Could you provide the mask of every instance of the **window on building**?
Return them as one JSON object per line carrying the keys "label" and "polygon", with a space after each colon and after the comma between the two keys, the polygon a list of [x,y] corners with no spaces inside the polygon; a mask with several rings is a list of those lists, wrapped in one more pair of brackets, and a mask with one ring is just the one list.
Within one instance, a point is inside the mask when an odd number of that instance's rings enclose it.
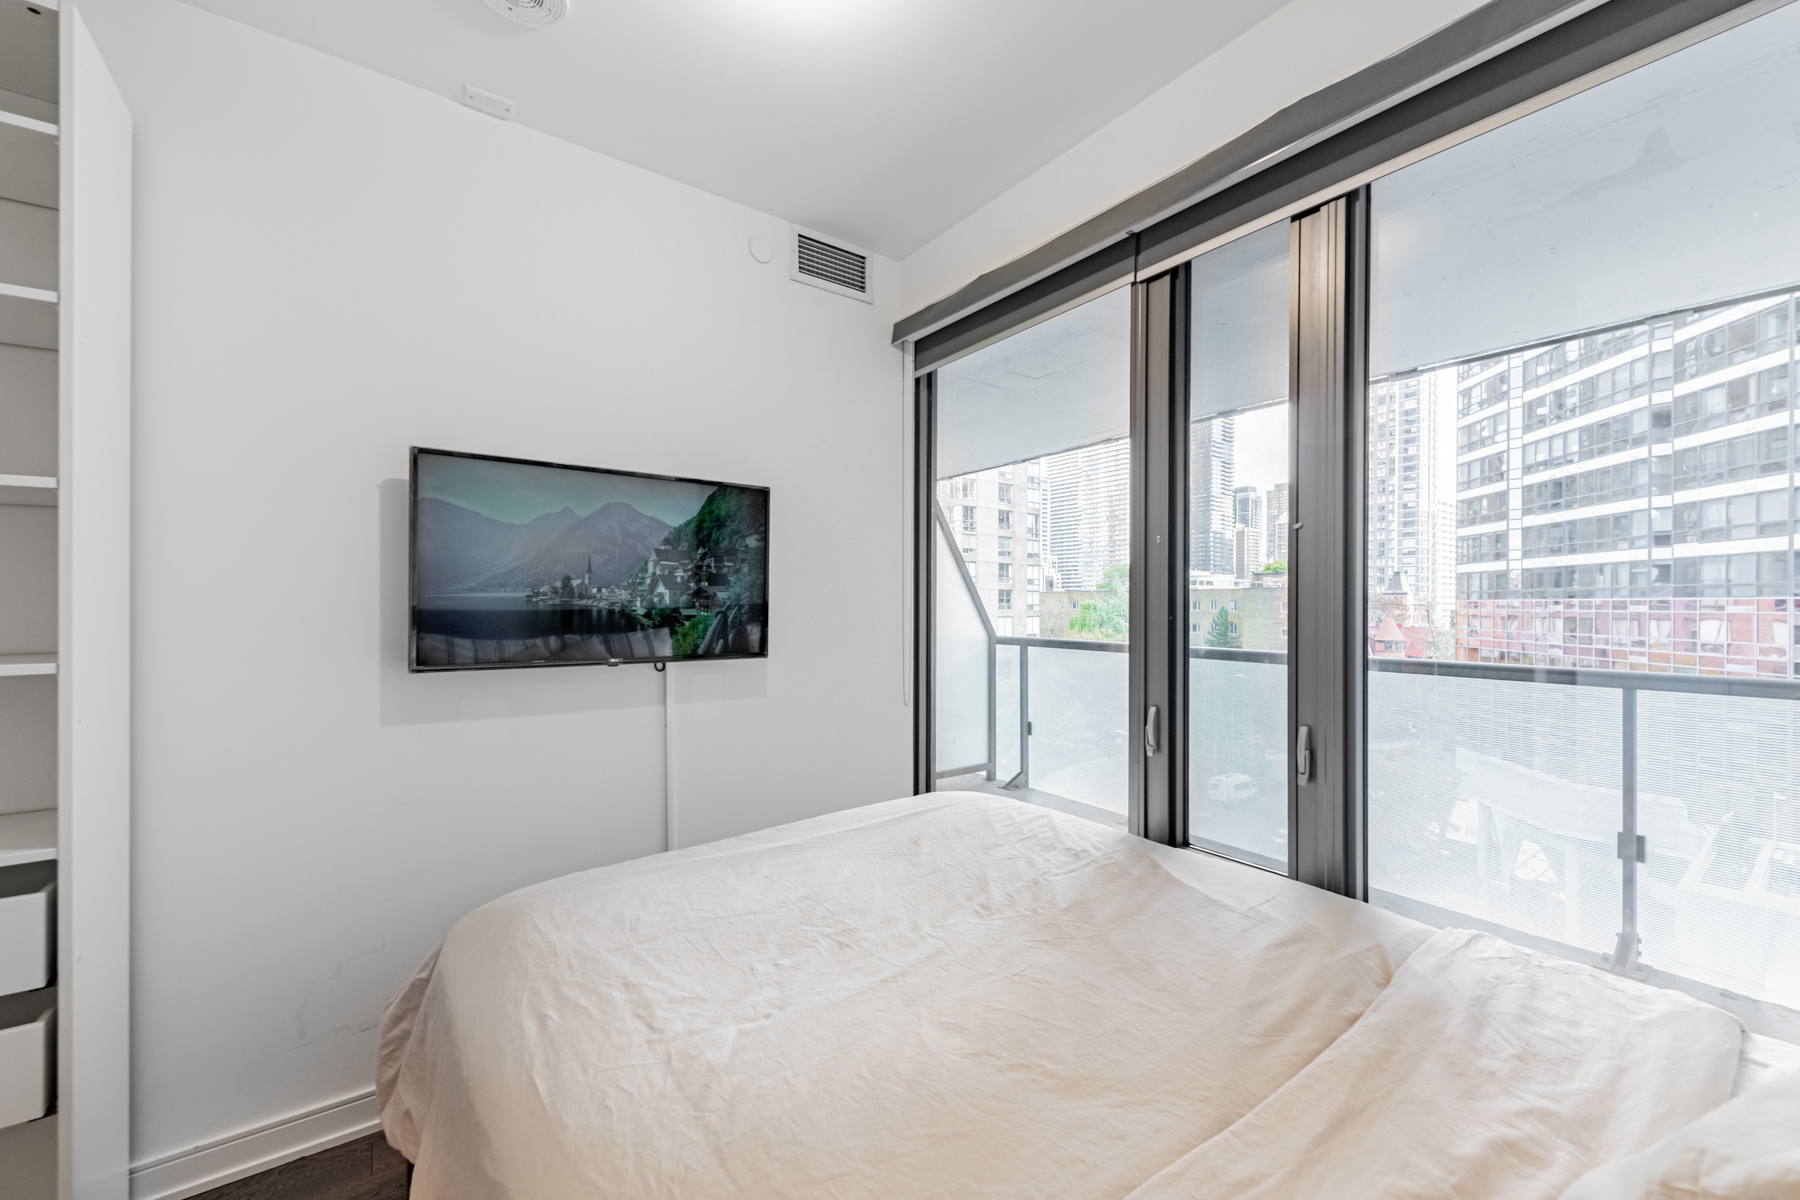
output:
{"label": "window on building", "polygon": [[1013,501],[1012,498],[1012,485],[1009,483],[1002,483],[997,485],[998,497],[998,502],[1002,505],[1011,505]]}
{"label": "window on building", "polygon": [[961,511],[962,530],[966,532],[975,532],[977,528],[977,509],[973,506],[964,506]]}
{"label": "window on building", "polygon": [[1001,508],[997,513],[998,528],[1003,531],[1009,531],[1013,529],[1013,510],[1006,508]]}
{"label": "window on building", "polygon": [[1003,588],[997,591],[997,607],[1000,612],[1010,612],[1012,608],[1012,590]]}
{"label": "window on building", "polygon": [[997,577],[1000,581],[1005,582],[1010,581],[1012,577],[1012,567],[1010,563],[997,563]]}
{"label": "window on building", "polygon": [[1000,536],[997,540],[997,553],[1000,558],[1012,558],[1012,537]]}

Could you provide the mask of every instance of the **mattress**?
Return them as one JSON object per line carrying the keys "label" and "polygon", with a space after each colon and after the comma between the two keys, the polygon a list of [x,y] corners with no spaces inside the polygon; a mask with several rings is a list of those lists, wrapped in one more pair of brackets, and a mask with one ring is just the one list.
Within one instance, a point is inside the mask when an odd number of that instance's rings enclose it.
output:
{"label": "mattress", "polygon": [[[1726,1100],[1745,1044],[1736,1020],[1706,1005],[1461,931],[1443,931],[1303,885],[1002,797],[946,792],[881,804],[550,881],[498,899],[460,920],[386,1013],[377,1091],[387,1138],[416,1165],[412,1194],[422,1200],[513,1197],[1129,1197],[1317,1194],[1323,1178],[1334,1196],[1552,1195],[1591,1165],[1639,1149]],[[1409,1164],[1404,1187],[1384,1164]]]}

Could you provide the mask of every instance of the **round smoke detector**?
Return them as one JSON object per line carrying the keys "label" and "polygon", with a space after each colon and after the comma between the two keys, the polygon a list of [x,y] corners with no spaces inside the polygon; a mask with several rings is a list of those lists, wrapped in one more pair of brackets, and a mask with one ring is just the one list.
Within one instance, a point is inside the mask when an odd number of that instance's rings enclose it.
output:
{"label": "round smoke detector", "polygon": [[485,0],[490,8],[516,22],[531,27],[543,27],[556,23],[566,16],[572,0]]}

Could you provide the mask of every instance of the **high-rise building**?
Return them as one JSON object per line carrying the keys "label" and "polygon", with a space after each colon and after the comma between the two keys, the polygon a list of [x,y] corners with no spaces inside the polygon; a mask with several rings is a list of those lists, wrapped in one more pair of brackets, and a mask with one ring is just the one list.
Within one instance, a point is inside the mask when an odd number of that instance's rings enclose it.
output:
{"label": "high-rise building", "polygon": [[1259,490],[1253,486],[1240,486],[1233,489],[1233,507],[1234,525],[1247,526],[1257,531],[1260,543],[1263,531],[1263,498]]}
{"label": "high-rise building", "polygon": [[1130,439],[1120,438],[1045,457],[1043,464],[1046,500],[1047,546],[1062,591],[1083,591],[1097,588],[1106,569],[1130,563]]}
{"label": "high-rise building", "polygon": [[957,546],[995,630],[1001,636],[1037,636],[1041,593],[1054,585],[1050,575],[1045,507],[1045,460],[1037,459],[939,481],[939,499]]}
{"label": "high-rise building", "polygon": [[1191,426],[1189,444],[1189,569],[1203,572],[1228,573],[1234,571],[1235,483],[1235,419],[1227,415],[1196,422]]}
{"label": "high-rise building", "polygon": [[1452,447],[1448,435],[1453,418],[1438,400],[1449,371],[1427,371],[1372,383],[1368,395],[1367,579],[1371,595],[1391,590],[1396,573],[1421,611],[1408,614],[1409,623],[1448,628],[1456,597]]}
{"label": "high-rise building", "polygon": [[1238,524],[1233,531],[1234,554],[1233,563],[1233,575],[1238,580],[1248,581],[1256,571],[1261,570],[1264,561],[1261,549],[1262,530],[1258,525]]}
{"label": "high-rise building", "polygon": [[1457,657],[1472,661],[1794,677],[1792,613],[1800,564],[1795,552],[1796,444],[1792,398],[1796,293],[1693,310],[1457,367]]}
{"label": "high-rise building", "polygon": [[1291,487],[1287,482],[1276,483],[1264,496],[1265,525],[1264,554],[1269,562],[1287,562],[1289,558],[1289,536],[1291,520]]}

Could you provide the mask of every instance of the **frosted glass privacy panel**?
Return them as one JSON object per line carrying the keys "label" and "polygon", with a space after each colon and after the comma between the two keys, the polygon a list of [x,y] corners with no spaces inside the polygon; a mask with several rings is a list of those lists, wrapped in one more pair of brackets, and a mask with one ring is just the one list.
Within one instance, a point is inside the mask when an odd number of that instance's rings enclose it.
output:
{"label": "frosted glass privacy panel", "polygon": [[1792,1009],[1800,1009],[1800,705],[1787,701],[1744,696],[1646,693],[1639,698],[1639,828],[1646,838],[1647,876],[1641,880],[1639,908],[1643,960],[1655,967]]}
{"label": "frosted glass privacy panel", "polygon": [[1292,517],[1289,357],[1290,225],[1282,221],[1198,256],[1192,263],[1192,355],[1188,449],[1188,583],[1184,608],[1189,676],[1189,744],[1188,827],[1191,844],[1286,874],[1288,865],[1288,692],[1289,598],[1287,565]]}
{"label": "frosted glass privacy panel", "polygon": [[1371,329],[1371,372],[1376,376],[1627,322],[1705,302],[1800,284],[1800,203],[1796,199],[1795,115],[1800,112],[1800,6],[1788,6],[1403,169],[1373,184],[1374,308],[1385,316]]}
{"label": "frosted glass privacy panel", "polygon": [[1518,682],[1376,672],[1368,677],[1368,866],[1371,902],[1441,925],[1469,917],[1517,933],[1596,954],[1613,950],[1621,918],[1620,865],[1617,852],[1621,810],[1621,701],[1616,690]]}
{"label": "frosted glass privacy panel", "polygon": [[1032,720],[1030,785],[1033,790],[1069,800],[1113,816],[1122,825],[1128,812],[1129,762],[1129,656],[1123,653],[1036,646],[1029,648],[1030,693]]}
{"label": "frosted glass privacy panel", "polygon": [[989,709],[991,671],[991,635],[976,596],[972,594],[956,552],[940,526],[935,533],[936,573],[935,606],[933,621],[935,742],[938,772],[976,767],[974,774],[991,775]]}

